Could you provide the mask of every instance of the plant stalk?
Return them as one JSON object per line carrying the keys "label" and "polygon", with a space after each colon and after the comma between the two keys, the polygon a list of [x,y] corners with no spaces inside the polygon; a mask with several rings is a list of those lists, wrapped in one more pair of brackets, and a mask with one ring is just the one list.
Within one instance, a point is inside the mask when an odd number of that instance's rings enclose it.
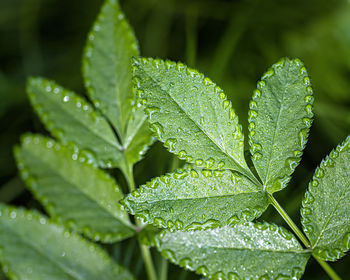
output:
{"label": "plant stalk", "polygon": [[[311,245],[308,239],[307,238],[296,225],[289,216],[279,203],[277,201],[271,194],[268,194],[271,202],[274,207],[293,231],[298,237],[304,245],[307,248],[312,250]],[[320,259],[316,256],[313,253],[312,255],[332,280],[342,280],[340,276],[337,275],[337,274],[331,267],[328,263]]]}
{"label": "plant stalk", "polygon": [[[149,280],[157,280],[157,276],[153,263],[151,253],[148,246],[139,243],[141,252],[145,265],[146,270],[148,277]],[[129,188],[130,192],[134,191],[136,189],[135,186],[134,177],[133,175],[132,166],[129,166],[128,171],[124,172]],[[138,227],[140,224],[136,219],[136,223]]]}
{"label": "plant stalk", "polygon": [[163,258],[162,257],[161,263],[159,276],[159,280],[167,280],[168,278],[167,279],[168,273],[168,263],[167,259]]}
{"label": "plant stalk", "polygon": [[332,280],[342,280],[340,276],[334,271],[328,263],[318,258],[317,256],[313,255],[313,256],[316,260],[322,267],[324,270],[329,276]]}

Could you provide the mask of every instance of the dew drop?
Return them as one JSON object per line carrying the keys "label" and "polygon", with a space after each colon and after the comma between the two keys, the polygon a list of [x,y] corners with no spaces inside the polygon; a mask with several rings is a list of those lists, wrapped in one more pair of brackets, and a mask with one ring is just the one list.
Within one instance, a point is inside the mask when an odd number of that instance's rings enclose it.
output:
{"label": "dew drop", "polygon": [[213,158],[208,158],[206,161],[206,167],[209,168],[213,167],[214,163],[215,162]]}
{"label": "dew drop", "polygon": [[304,124],[307,128],[310,128],[312,124],[312,120],[309,118],[303,118],[302,120]]}
{"label": "dew drop", "polygon": [[304,77],[303,81],[306,86],[309,86],[311,84],[310,79],[309,77]]}
{"label": "dew drop", "polygon": [[69,97],[68,95],[67,95],[63,97],[63,102],[68,102],[70,98]]}
{"label": "dew drop", "polygon": [[253,96],[252,97],[253,99],[257,99],[257,98],[261,97],[261,91],[257,89],[256,88],[253,92]]}
{"label": "dew drop", "polygon": [[303,147],[306,145],[307,141],[308,131],[307,129],[304,129],[300,131],[298,135],[299,144],[302,148]]}
{"label": "dew drop", "polygon": [[318,178],[323,178],[324,177],[324,173],[323,169],[319,168],[316,170],[315,176]]}
{"label": "dew drop", "polygon": [[273,76],[275,74],[273,69],[271,67],[268,71],[263,74],[262,79],[264,79],[264,80],[269,78]]}
{"label": "dew drop", "polygon": [[226,100],[223,102],[223,108],[226,109],[230,106],[230,101]]}
{"label": "dew drop", "polygon": [[258,89],[261,90],[265,87],[266,84],[265,81],[259,81],[257,84]]}
{"label": "dew drop", "polygon": [[312,180],[311,184],[313,187],[317,187],[319,184],[318,180],[314,179],[315,180]]}
{"label": "dew drop", "polygon": [[171,152],[173,152],[175,148],[175,145],[177,141],[175,138],[171,138],[167,139],[164,143],[164,146]]}
{"label": "dew drop", "polygon": [[160,123],[157,122],[152,124],[151,123],[150,127],[153,131],[158,139],[162,139],[162,136],[164,132],[163,127]]}

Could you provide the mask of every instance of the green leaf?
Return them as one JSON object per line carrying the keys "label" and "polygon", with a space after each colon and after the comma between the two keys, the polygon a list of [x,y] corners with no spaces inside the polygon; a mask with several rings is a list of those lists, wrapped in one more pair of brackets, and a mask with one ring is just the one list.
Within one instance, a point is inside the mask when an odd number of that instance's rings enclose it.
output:
{"label": "green leaf", "polygon": [[301,210],[303,228],[311,243],[314,254],[324,260],[334,261],[342,257],[350,248],[350,186],[350,135],[344,142],[336,147],[321,163],[315,172],[304,198]]}
{"label": "green leaf", "polygon": [[79,153],[79,150],[72,150],[63,146],[49,138],[45,138],[38,135],[29,135],[24,137],[21,146],[15,149],[15,153],[19,169],[22,177],[35,196],[44,206],[48,213],[54,217],[64,221],[69,226],[83,233],[96,241],[108,242],[112,242],[124,239],[133,235],[134,231],[126,212],[121,209],[121,205],[117,202],[124,196],[116,183],[108,174],[86,162],[85,155]]}
{"label": "green leaf", "polygon": [[218,279],[300,279],[310,255],[310,253],[303,251],[301,246],[293,235],[282,227],[278,227],[272,224],[257,224],[249,223],[247,224],[239,224],[233,227],[226,226],[221,228],[187,232],[185,231],[163,231],[156,240],[157,247],[165,257],[185,268],[195,271],[200,274]]}
{"label": "green leaf", "polygon": [[18,279],[37,280],[43,279],[58,280],[89,279],[93,280],[98,279],[110,280],[119,279],[134,279],[128,271],[112,261],[112,260],[102,249],[95,244],[87,241],[76,234],[70,233],[61,226],[56,225],[38,212],[10,207],[0,204],[0,261],[6,274],[12,279]]}
{"label": "green leaf", "polygon": [[236,172],[232,172],[228,170],[222,171],[200,170],[190,169],[185,170],[180,168],[177,172],[160,177],[154,179],[128,195],[121,203],[125,206],[130,213],[147,222],[163,228],[192,230],[217,227],[229,224],[232,225],[238,223],[240,220],[249,221],[261,215],[270,203],[266,193],[261,189],[253,184],[245,177]]}
{"label": "green leaf", "polygon": [[139,102],[143,104],[150,123],[150,127],[154,132],[159,140],[163,142],[170,152],[175,153],[178,157],[198,166],[210,169],[233,169],[255,180],[244,159],[244,141],[241,127],[238,122],[238,118],[232,109],[231,102],[227,100],[224,92],[208,78],[194,70],[189,68],[181,63],[142,58],[134,60],[134,78],[138,91]]}
{"label": "green leaf", "polygon": [[51,132],[51,134],[64,143],[74,142],[89,155],[90,162],[97,158],[97,164],[102,167],[110,167],[120,165],[123,156],[122,149],[113,131],[108,123],[84,98],[80,97],[74,93],[63,88],[51,81],[39,78],[33,78],[28,80],[27,91],[32,105],[47,129]]}
{"label": "green leaf", "polygon": [[253,162],[266,190],[272,193],[280,190],[284,188],[290,180],[290,176],[298,164],[307,140],[309,129],[312,123],[312,106],[313,100],[311,84],[306,69],[299,59],[290,60],[286,58],[275,64],[263,75],[262,80],[258,82],[258,89],[255,90],[249,105],[249,143]]}
{"label": "green leaf", "polygon": [[132,164],[140,160],[143,153],[151,141],[151,134],[145,121],[146,117],[143,112],[142,108],[138,107],[134,100],[131,79],[131,56],[139,56],[138,45],[135,37],[131,28],[125,19],[117,1],[113,0],[107,0],[104,5],[89,35],[83,60],[83,71],[85,83],[89,97],[97,108],[108,118],[115,128],[120,138],[123,149],[126,153],[128,164]]}

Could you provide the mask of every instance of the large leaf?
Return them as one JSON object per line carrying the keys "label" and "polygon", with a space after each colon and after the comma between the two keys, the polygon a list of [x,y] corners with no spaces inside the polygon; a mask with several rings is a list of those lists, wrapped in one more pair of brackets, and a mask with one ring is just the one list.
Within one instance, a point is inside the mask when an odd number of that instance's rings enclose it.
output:
{"label": "large leaf", "polygon": [[83,154],[79,154],[78,150],[72,150],[57,143],[51,139],[40,136],[32,135],[24,136],[21,148],[16,148],[15,153],[20,171],[23,178],[30,189],[51,215],[64,221],[69,225],[97,241],[107,242],[111,242],[123,239],[133,235],[134,231],[128,217],[127,213],[121,210],[121,206],[118,202],[123,195],[119,187],[111,177],[106,173],[87,163]]}
{"label": "large leaf", "polygon": [[6,274],[12,279],[41,280],[71,280],[75,279],[79,280],[98,279],[110,280],[119,279],[133,279],[130,273],[120,266],[113,262],[105,252],[95,244],[87,241],[76,234],[70,233],[61,226],[59,226],[46,219],[46,217],[34,211],[13,208],[0,204],[0,261]]}
{"label": "large leaf", "polygon": [[316,170],[307,192],[306,192],[301,211],[303,228],[311,243],[314,254],[325,260],[335,261],[343,256],[345,252],[349,250],[350,246],[350,145],[350,135],[346,140],[335,149],[324,159]]}
{"label": "large leaf", "polygon": [[263,75],[262,79],[258,84],[258,88],[254,92],[252,100],[249,105],[249,128],[250,132],[249,137],[250,148],[253,162],[265,188],[271,193],[278,191],[285,187],[290,180],[290,176],[298,164],[307,140],[309,129],[311,125],[313,116],[312,109],[313,96],[309,78],[306,70],[301,61],[297,59],[291,60],[286,58],[275,64]]}
{"label": "large leaf", "polygon": [[270,203],[266,193],[261,189],[252,183],[247,178],[229,170],[221,171],[186,169],[179,169],[177,172],[160,177],[154,179],[127,196],[121,203],[126,207],[129,212],[137,217],[141,218],[146,222],[165,228],[190,230],[216,227],[228,224],[234,224],[242,220],[248,221],[260,216]]}
{"label": "large leaf", "polygon": [[93,101],[94,105],[98,108],[107,116],[119,135],[124,150],[126,150],[128,163],[132,164],[139,160],[146,147],[150,144],[151,138],[151,134],[145,121],[146,117],[143,112],[142,108],[136,106],[132,90],[131,77],[131,57],[139,54],[137,41],[131,28],[125,19],[117,0],[106,0],[104,5],[89,35],[83,61],[83,71],[85,83],[89,97]]}
{"label": "large leaf", "polygon": [[299,279],[303,272],[309,257],[310,253],[303,251],[301,246],[293,235],[283,228],[270,224],[257,224],[250,223],[246,224],[239,224],[233,227],[225,227],[214,229],[210,229],[199,231],[175,231],[171,232],[167,231],[162,232],[155,241],[162,254],[173,262],[181,266],[214,279]]}
{"label": "large leaf", "polygon": [[75,143],[82,149],[86,150],[86,153],[90,154],[90,160],[97,159],[97,164],[103,167],[112,167],[122,163],[122,149],[113,131],[107,121],[102,117],[100,113],[94,110],[91,105],[87,103],[85,99],[76,95],[76,94],[61,87],[51,81],[39,78],[33,78],[28,80],[27,90],[32,104],[47,129],[57,138],[64,143],[71,142]]}
{"label": "large leaf", "polygon": [[231,102],[227,100],[223,91],[210,80],[195,70],[189,68],[181,63],[143,58],[134,60],[135,83],[138,89],[139,100],[144,106],[150,122],[151,129],[155,132],[156,136],[169,150],[188,162],[209,169],[233,169],[254,179],[244,159],[244,141],[241,127],[238,122],[238,118],[232,109]]}

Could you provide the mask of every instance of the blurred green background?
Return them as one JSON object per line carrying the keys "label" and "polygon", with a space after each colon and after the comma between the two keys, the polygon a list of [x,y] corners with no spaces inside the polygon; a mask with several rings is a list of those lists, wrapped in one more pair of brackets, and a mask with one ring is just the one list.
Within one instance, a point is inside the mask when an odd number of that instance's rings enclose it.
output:
{"label": "blurred green background", "polygon": [[[283,56],[297,57],[304,61],[311,77],[315,96],[315,118],[303,159],[288,188],[276,195],[280,202],[299,225],[299,210],[303,194],[315,168],[323,157],[350,133],[350,2],[343,0],[287,0],[281,1],[263,0],[228,1],[220,0],[124,0],[121,5],[139,40],[142,55],[182,61],[206,74],[221,86],[230,98],[246,131],[248,103],[256,83],[264,71]],[[30,106],[25,93],[25,84],[28,76],[45,76],[83,95],[84,91],[80,68],[82,53],[87,33],[93,22],[103,1],[99,0],[0,0],[0,185],[0,201],[30,207],[39,207],[26,190],[18,176],[11,149],[19,140],[19,136],[25,131],[44,132],[43,128]],[[145,160],[136,167],[137,183],[142,183],[151,178],[169,171],[177,162],[157,142],[148,153]],[[326,273],[312,260],[307,267],[304,279],[327,279]],[[349,271],[350,260],[349,256],[334,264],[334,268],[346,279]],[[112,251],[116,259],[127,259],[122,253],[128,246],[135,248],[135,243],[117,244]],[[284,224],[271,207],[260,219]],[[185,272],[173,279],[199,279],[194,275]],[[140,262],[133,264],[142,273]],[[178,270],[172,265],[169,270]],[[135,257],[129,256],[129,263]]]}

